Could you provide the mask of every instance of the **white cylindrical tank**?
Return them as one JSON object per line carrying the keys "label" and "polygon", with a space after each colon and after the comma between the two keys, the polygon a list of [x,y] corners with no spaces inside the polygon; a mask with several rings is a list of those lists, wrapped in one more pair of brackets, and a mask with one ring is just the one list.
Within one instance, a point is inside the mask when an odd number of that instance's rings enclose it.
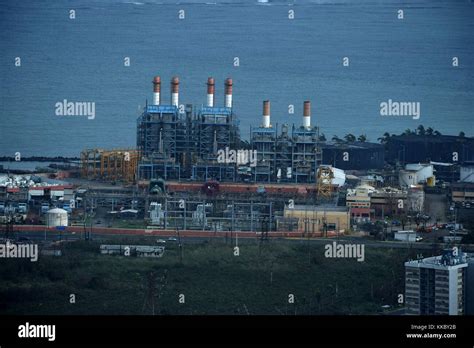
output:
{"label": "white cylindrical tank", "polygon": [[66,210],[58,208],[53,208],[46,213],[46,218],[47,226],[49,227],[68,226],[68,214]]}

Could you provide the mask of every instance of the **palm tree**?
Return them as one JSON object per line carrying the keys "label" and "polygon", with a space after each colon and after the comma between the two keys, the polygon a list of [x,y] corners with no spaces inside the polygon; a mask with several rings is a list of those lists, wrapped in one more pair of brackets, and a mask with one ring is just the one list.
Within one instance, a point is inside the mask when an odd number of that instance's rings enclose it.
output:
{"label": "palm tree", "polygon": [[360,142],[365,142],[367,140],[367,136],[364,134],[363,134],[359,136],[357,140]]}
{"label": "palm tree", "polygon": [[356,137],[352,134],[350,133],[346,135],[345,134],[344,138],[346,141],[347,142],[351,143],[356,141]]}
{"label": "palm tree", "polygon": [[403,135],[411,135],[413,133],[412,130],[407,128],[404,132],[404,133],[401,134]]}
{"label": "palm tree", "polygon": [[420,125],[417,127],[418,135],[425,135],[425,129],[423,125]]}
{"label": "palm tree", "polygon": [[339,143],[343,141],[336,135],[335,134],[332,138],[332,142],[333,141],[337,143]]}
{"label": "palm tree", "polygon": [[327,140],[324,133],[322,133],[319,137],[319,141],[321,141],[325,142]]}
{"label": "palm tree", "polygon": [[430,135],[429,136],[433,135],[434,130],[433,129],[432,127],[428,127],[426,130],[426,135]]}
{"label": "palm tree", "polygon": [[436,129],[433,133],[434,136],[441,136],[442,134],[437,130]]}
{"label": "palm tree", "polygon": [[380,137],[376,140],[380,141],[381,144],[386,144],[391,136],[388,132],[385,132],[383,135],[383,137]]}

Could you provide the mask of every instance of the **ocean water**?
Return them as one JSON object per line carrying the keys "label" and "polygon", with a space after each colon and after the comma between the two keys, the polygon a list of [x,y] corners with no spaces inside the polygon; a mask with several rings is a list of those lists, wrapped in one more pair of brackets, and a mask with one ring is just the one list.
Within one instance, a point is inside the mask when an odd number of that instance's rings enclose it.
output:
{"label": "ocean water", "polygon": [[[430,126],[444,134],[457,134],[463,130],[467,136],[474,136],[474,3],[467,0],[414,0],[410,1],[382,0],[273,1],[260,5],[256,0],[242,1],[146,1],[94,0],[60,1],[6,1],[0,2],[0,154],[13,156],[18,150],[23,156],[78,156],[82,149],[98,147],[107,148],[134,147],[136,140],[136,120],[139,110],[152,96],[152,79],[155,74],[162,77],[162,103],[170,101],[169,81],[174,74],[180,77],[180,102],[199,105],[206,102],[206,80],[209,75],[216,79],[216,105],[224,105],[224,79],[229,76],[234,80],[234,109],[240,120],[242,137],[248,137],[250,125],[259,126],[263,100],[270,99],[272,123],[300,123],[304,99],[312,101],[312,123],[319,125],[326,137],[365,134],[373,142],[385,132],[399,133],[419,125]],[[380,103],[389,100],[420,102],[421,114],[419,119],[380,115]],[[55,115],[55,104],[63,100],[96,102],[95,118]],[[452,67],[452,57],[459,57],[459,67]],[[398,9],[404,9],[404,20],[397,19]],[[70,9],[76,10],[76,19],[69,19]],[[345,68],[342,63],[343,57],[348,57],[350,65]],[[289,104],[295,105],[295,114],[288,114]],[[21,67],[15,66],[15,57],[21,57]],[[130,67],[124,66],[124,57],[130,57]],[[184,10],[185,19],[178,19],[179,10]],[[234,56],[239,58],[240,66],[234,67]],[[290,9],[294,11],[294,19],[288,19]]]}

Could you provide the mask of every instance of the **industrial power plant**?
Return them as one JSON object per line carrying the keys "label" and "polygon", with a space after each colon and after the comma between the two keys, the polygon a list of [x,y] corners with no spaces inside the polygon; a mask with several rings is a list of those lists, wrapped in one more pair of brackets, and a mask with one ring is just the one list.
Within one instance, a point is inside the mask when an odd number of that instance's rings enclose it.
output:
{"label": "industrial power plant", "polygon": [[[238,120],[234,110],[232,97],[233,83],[231,78],[226,79],[224,85],[224,99],[221,105],[216,102],[214,78],[208,77],[206,104],[197,108],[190,104],[180,104],[179,94],[180,84],[178,77],[173,77],[170,84],[171,92],[169,103],[165,102],[161,92],[161,78],[157,75],[153,80],[153,94],[152,103],[145,106],[143,112],[137,119],[137,149],[110,151],[94,149],[84,151],[81,156],[83,177],[98,178],[131,182],[154,179],[204,181],[214,180],[222,182],[287,183],[316,183],[318,175],[318,169],[323,165],[345,169],[371,168],[381,169],[384,161],[383,148],[380,144],[366,143],[354,143],[346,146],[340,145],[336,147],[320,137],[319,126],[312,124],[311,117],[311,101],[304,101],[301,124],[271,124],[271,104],[269,100],[263,101],[262,121],[260,125],[250,127],[250,141],[241,140]],[[223,151],[237,154],[249,150],[257,157],[253,163],[244,163],[236,159],[221,160],[219,153]]]}
{"label": "industrial power plant", "polygon": [[[326,139],[316,118],[312,118],[311,101],[303,101],[300,121],[292,124],[271,122],[271,100],[264,100],[259,124],[251,126],[248,140],[241,138],[237,113],[233,104],[234,81],[230,78],[224,79],[222,103],[216,97],[216,80],[212,77],[207,78],[205,104],[197,106],[180,102],[180,78],[171,77],[169,97],[162,95],[162,78],[156,75],[152,80],[153,91],[151,103],[147,101],[136,122],[136,147],[117,149],[87,149],[82,151],[78,167],[55,173],[66,180],[59,186],[38,182],[31,186],[6,189],[4,200],[25,197],[41,206],[40,215],[54,207],[66,210],[70,215],[71,225],[100,214],[108,227],[114,227],[119,220],[141,221],[140,226],[163,231],[183,230],[192,233],[212,230],[216,233],[241,232],[262,232],[278,235],[328,236],[349,233],[362,224],[388,218],[399,220],[419,216],[424,211],[425,193],[450,190],[446,184],[456,180],[456,170],[465,174],[467,169],[454,163],[434,162],[424,155],[434,156],[433,151],[405,153],[413,140],[423,141],[426,147],[438,145],[440,136],[415,135],[382,137],[381,144],[368,142],[364,138]],[[451,142],[453,151],[462,144],[460,164],[470,165],[472,138],[455,138]],[[14,221],[28,220],[23,207]],[[17,178],[6,181],[10,185],[30,181]],[[3,210],[12,212],[16,209],[3,203]],[[404,162],[409,155],[413,163]],[[8,191],[19,190],[17,194]]]}

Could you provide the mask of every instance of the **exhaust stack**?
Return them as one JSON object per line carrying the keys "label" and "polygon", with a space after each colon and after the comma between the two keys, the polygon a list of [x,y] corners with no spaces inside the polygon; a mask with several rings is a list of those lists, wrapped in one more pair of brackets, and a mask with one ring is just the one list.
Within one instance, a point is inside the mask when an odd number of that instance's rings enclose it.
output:
{"label": "exhaust stack", "polygon": [[155,76],[152,82],[153,82],[153,105],[159,105],[160,103],[160,97],[161,85],[161,81],[160,76]]}
{"label": "exhaust stack", "polygon": [[262,127],[264,128],[269,128],[271,127],[270,122],[270,101],[267,100],[263,102],[263,108]]}
{"label": "exhaust stack", "polygon": [[171,104],[177,107],[179,107],[179,78],[177,77],[173,77],[171,81]]}
{"label": "exhaust stack", "polygon": [[214,100],[215,84],[214,79],[211,77],[208,78],[207,87],[207,106],[209,107],[213,107],[214,105]]}
{"label": "exhaust stack", "polygon": [[311,128],[311,105],[310,101],[304,101],[303,121],[303,127],[307,129]]}
{"label": "exhaust stack", "polygon": [[227,78],[225,81],[225,107],[230,108],[232,108],[232,87],[233,83],[231,78]]}

